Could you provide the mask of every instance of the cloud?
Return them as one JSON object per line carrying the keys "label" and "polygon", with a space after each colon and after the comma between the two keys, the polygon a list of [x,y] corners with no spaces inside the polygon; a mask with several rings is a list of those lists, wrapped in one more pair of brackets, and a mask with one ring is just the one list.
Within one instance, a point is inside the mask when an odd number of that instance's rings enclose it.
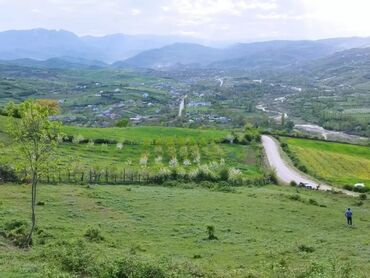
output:
{"label": "cloud", "polygon": [[268,14],[259,14],[255,17],[262,20],[300,20],[305,19],[310,17],[310,15],[306,14],[296,15],[292,15],[281,13],[282,14],[275,13],[272,13]]}
{"label": "cloud", "polygon": [[141,10],[137,9],[132,9],[131,11],[131,15],[136,16],[141,14]]}
{"label": "cloud", "polygon": [[245,10],[251,10],[255,9],[266,10],[272,10],[276,9],[276,5],[275,1],[271,0],[248,0],[250,1],[242,0],[174,0],[172,5],[177,13],[190,17],[197,18],[204,16],[227,15],[239,15]]}
{"label": "cloud", "polygon": [[285,39],[315,38],[341,36],[370,35],[370,18],[368,14],[370,7],[370,0],[219,0],[75,0],[0,0],[0,30],[36,28],[40,27],[52,29],[65,29],[81,34],[105,34],[116,33],[139,34],[179,34],[195,36],[212,40],[231,40],[235,41],[271,39],[279,38]]}

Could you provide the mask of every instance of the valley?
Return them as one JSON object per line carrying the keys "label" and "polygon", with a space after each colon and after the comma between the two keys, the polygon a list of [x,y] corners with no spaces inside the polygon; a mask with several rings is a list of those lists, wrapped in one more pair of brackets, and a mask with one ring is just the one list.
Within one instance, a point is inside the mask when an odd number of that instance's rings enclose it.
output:
{"label": "valley", "polygon": [[[212,278],[263,278],[366,277],[370,269],[369,225],[370,159],[370,59],[370,37],[355,37],[313,40],[281,40],[228,44],[176,36],[126,35],[86,36],[60,30],[36,29],[0,32],[0,277],[175,278],[197,277]],[[353,225],[346,224],[344,213],[348,207],[353,211]]]}

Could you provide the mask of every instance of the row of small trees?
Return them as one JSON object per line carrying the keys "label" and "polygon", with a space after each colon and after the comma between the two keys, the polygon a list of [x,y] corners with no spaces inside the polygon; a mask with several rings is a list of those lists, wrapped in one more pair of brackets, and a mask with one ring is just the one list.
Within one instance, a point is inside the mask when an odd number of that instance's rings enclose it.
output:
{"label": "row of small trees", "polygon": [[104,168],[81,169],[73,171],[63,170],[56,172],[45,173],[40,176],[40,181],[47,184],[130,184],[134,183],[149,184],[161,184],[167,181],[173,180],[185,182],[194,182],[209,181],[211,182],[226,181],[233,185],[254,184],[261,185],[269,182],[269,176],[247,177],[241,170],[234,168],[227,168],[221,164],[212,162],[208,164],[203,164],[190,168],[186,168],[181,166],[171,167],[166,166],[156,169],[155,171],[147,169],[140,169],[124,168],[120,169],[112,168]]}

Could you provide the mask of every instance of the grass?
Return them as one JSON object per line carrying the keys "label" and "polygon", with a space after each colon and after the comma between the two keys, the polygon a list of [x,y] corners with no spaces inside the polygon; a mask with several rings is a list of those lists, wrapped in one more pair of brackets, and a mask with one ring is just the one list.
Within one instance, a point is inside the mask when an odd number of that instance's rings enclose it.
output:
{"label": "grass", "polygon": [[222,139],[229,133],[227,130],[205,129],[172,128],[160,127],[139,127],[117,128],[88,128],[69,126],[64,126],[63,132],[69,135],[75,135],[73,136],[81,135],[86,138],[91,139],[95,139],[100,138],[116,140],[122,142],[126,140],[137,142],[142,142],[155,140],[159,140],[164,142],[168,140],[176,140],[181,138],[185,140],[187,139],[191,139],[196,141],[201,140],[208,142]]}
{"label": "grass", "polygon": [[362,146],[327,142],[313,140],[289,138],[284,138],[282,142],[286,142],[291,150],[296,154],[302,165],[306,166],[309,173],[330,183],[337,185],[352,185],[361,182],[370,187],[370,148],[366,146]]}
{"label": "grass", "polygon": [[[194,148],[199,151],[201,164],[212,162],[220,162],[222,158],[228,167],[234,167],[239,169],[247,176],[251,178],[259,178],[263,176],[263,172],[260,166],[260,159],[261,151],[259,145],[251,145],[245,146],[239,145],[217,144],[213,142],[223,139],[229,132],[225,130],[154,127],[108,128],[84,128],[72,126],[63,126],[63,133],[76,136],[80,135],[87,139],[108,139],[120,142],[133,142],[133,144],[124,144],[121,150],[115,144],[107,145],[95,145],[72,143],[62,143],[58,147],[56,156],[63,170],[68,169],[73,170],[78,169],[87,171],[93,168],[102,168],[119,169],[134,170],[141,167],[139,161],[146,154],[148,158],[148,171],[158,171],[158,166],[167,166],[174,155],[181,165],[186,158],[192,162],[191,168],[196,165],[193,161]],[[11,144],[5,133],[0,133],[0,142],[4,143],[5,147],[0,147],[0,162],[15,166],[18,161],[12,149]],[[6,117],[0,117],[0,131],[6,130]],[[163,157],[162,165],[156,165],[155,160],[158,156]],[[156,145],[151,144],[156,141]]]}
{"label": "grass", "polygon": [[[315,261],[329,270],[330,261],[336,260],[341,267],[350,264],[355,277],[365,277],[370,270],[370,248],[368,235],[370,208],[369,201],[365,201],[362,206],[353,208],[355,225],[352,229],[345,226],[344,209],[357,202],[350,197],[303,190],[297,194],[295,189],[275,186],[238,188],[236,193],[213,192],[199,188],[190,189],[155,187],[121,186],[102,186],[90,188],[73,186],[40,186],[38,199],[46,204],[37,207],[38,227],[53,236],[47,238],[45,244],[40,244],[38,235],[35,236],[35,246],[29,251],[20,251],[0,236],[0,272],[3,277],[40,277],[44,267],[53,265],[53,259],[42,255],[57,242],[63,239],[72,240],[85,240],[96,260],[103,258],[113,259],[124,254],[134,253],[160,260],[165,257],[178,261],[186,261],[194,264],[205,270],[214,270],[225,274],[221,277],[245,277],[249,274],[253,274],[257,277],[279,277],[272,273],[277,265],[283,265],[284,271],[304,269],[310,265],[310,261]],[[13,220],[29,220],[30,186],[8,185],[0,185],[0,227]],[[86,233],[92,228],[97,228],[104,240],[90,241],[86,239]],[[217,240],[204,240],[207,236],[207,226],[214,226]],[[298,194],[299,198],[290,198]],[[292,277],[288,275],[280,277]]]}

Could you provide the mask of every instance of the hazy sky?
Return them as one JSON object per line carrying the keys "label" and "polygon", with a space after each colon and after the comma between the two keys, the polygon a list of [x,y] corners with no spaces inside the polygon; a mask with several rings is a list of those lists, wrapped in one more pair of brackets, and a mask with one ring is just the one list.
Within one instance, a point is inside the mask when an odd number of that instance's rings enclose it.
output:
{"label": "hazy sky", "polygon": [[188,35],[204,39],[242,41],[273,39],[293,39],[347,36],[370,36],[370,0],[364,0],[0,0],[0,30],[37,28],[58,29],[69,30],[81,35],[89,34],[100,35],[115,33],[172,35],[176,34]]}

